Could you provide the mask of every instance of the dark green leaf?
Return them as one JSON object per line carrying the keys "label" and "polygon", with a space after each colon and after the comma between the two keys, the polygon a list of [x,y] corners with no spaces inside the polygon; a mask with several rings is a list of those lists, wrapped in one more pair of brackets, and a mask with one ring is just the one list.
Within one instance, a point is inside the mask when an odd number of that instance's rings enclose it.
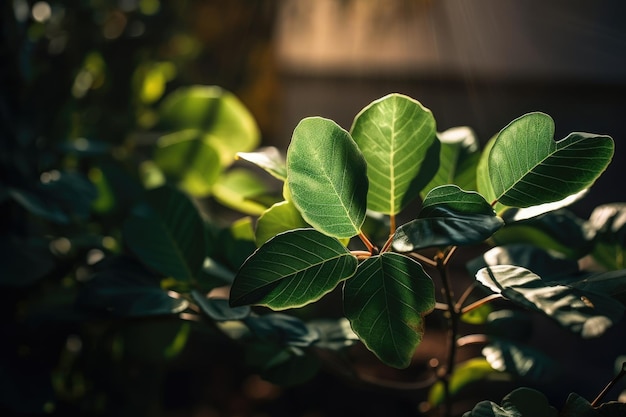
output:
{"label": "dark green leaf", "polygon": [[595,208],[586,224],[594,232],[594,248],[592,254],[593,258],[600,264],[609,269],[622,269],[626,268],[626,203],[614,203],[599,206]]}
{"label": "dark green leaf", "polygon": [[308,327],[306,324],[296,317],[291,316],[284,314],[273,313],[260,316],[249,316],[243,319],[244,322],[255,336],[265,342],[271,342],[282,346],[307,347],[315,343],[319,340],[320,336],[316,329]]}
{"label": "dark green leaf", "polygon": [[187,196],[171,187],[162,187],[146,192],[146,204],[141,204],[136,207],[124,225],[124,238],[127,245],[146,265],[162,274],[178,280],[187,281],[193,280],[199,272],[204,262],[206,252],[206,245],[204,225],[197,208]]}
{"label": "dark green leaf", "polygon": [[479,281],[493,291],[518,304],[534,311],[538,311],[555,320],[564,327],[586,338],[596,337],[602,334],[622,317],[624,310],[624,306],[610,297],[600,294],[581,290],[556,283],[543,281],[539,276],[524,268],[508,265],[497,265],[479,270],[476,276]]}
{"label": "dark green leaf", "polygon": [[440,144],[436,137],[436,122],[430,110],[414,99],[397,93],[393,93],[374,101],[362,110],[355,118],[350,132],[367,161],[367,175],[370,183],[367,199],[367,209],[383,213],[395,215],[414,199],[435,174],[438,167]]}
{"label": "dark green leaf", "polygon": [[357,259],[337,240],[313,229],[298,229],[280,234],[269,240],[263,245],[243,264],[236,277],[231,290],[231,305],[236,306],[251,304],[265,305],[273,309],[284,309],[304,306],[317,300],[336,287],[338,283],[353,275],[357,266]]}
{"label": "dark green leaf", "polygon": [[490,401],[481,401],[469,412],[464,413],[462,417],[559,417],[558,411],[549,404],[545,395],[538,391],[530,388],[523,387],[516,389],[503,398],[501,407]]}
{"label": "dark green leaf", "polygon": [[485,330],[487,334],[491,336],[519,342],[523,342],[529,340],[533,331],[533,321],[526,311],[519,311],[502,309],[491,312],[488,316]]}
{"label": "dark green leaf", "polygon": [[409,365],[415,350],[420,343],[424,332],[423,316],[431,311],[435,306],[434,287],[432,280],[424,271],[420,264],[408,257],[394,253],[386,252],[381,255],[370,257],[360,264],[355,276],[345,282],[344,289],[344,309],[346,317],[350,320],[353,329],[366,346],[386,364],[398,368],[404,368]]}
{"label": "dark green leaf", "polygon": [[535,112],[524,115],[513,121],[500,132],[489,154],[489,176],[496,197],[500,203],[514,207],[527,207],[557,201],[590,187],[606,168],[613,156],[614,144],[611,137],[586,133],[573,133],[559,141],[554,141],[554,123],[551,117],[543,113]]}
{"label": "dark green leaf", "polygon": [[455,185],[443,185],[432,190],[428,193],[423,202],[419,217],[422,218],[432,217],[431,212],[436,210],[440,207],[445,206],[455,212],[462,214],[472,214],[495,215],[495,212],[489,203],[485,200],[483,196],[476,192],[463,190]]}
{"label": "dark green leaf", "polygon": [[331,120],[315,117],[303,119],[295,129],[287,153],[288,184],[293,202],[307,222],[324,233],[337,238],[350,238],[358,234],[364,221],[366,212],[368,184],[365,159],[350,134]]}
{"label": "dark green leaf", "polygon": [[560,376],[563,370],[559,363],[542,352],[536,349],[502,339],[498,338],[494,338],[482,349],[482,353],[493,368],[499,371],[518,376],[526,381],[545,383],[553,382]]}
{"label": "dark green leaf", "polygon": [[251,311],[249,306],[235,307],[230,307],[227,299],[215,298],[210,298],[196,290],[194,290],[190,293],[193,299],[207,316],[216,321],[241,320],[249,316]]}

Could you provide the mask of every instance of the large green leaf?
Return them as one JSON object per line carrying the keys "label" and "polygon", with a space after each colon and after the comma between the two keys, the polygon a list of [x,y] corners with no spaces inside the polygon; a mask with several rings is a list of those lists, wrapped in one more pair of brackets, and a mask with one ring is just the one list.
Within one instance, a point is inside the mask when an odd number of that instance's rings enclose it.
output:
{"label": "large green leaf", "polygon": [[423,198],[431,190],[439,186],[450,184],[454,184],[465,190],[477,190],[476,180],[477,174],[477,167],[480,156],[479,142],[474,132],[470,127],[462,126],[448,129],[436,135],[441,143],[439,168],[435,176],[421,192]]}
{"label": "large green leaf", "polygon": [[436,188],[431,191],[423,202],[423,207],[418,218],[399,227],[396,231],[392,243],[394,250],[401,252],[409,252],[428,247],[455,245],[469,245],[482,242],[488,238],[503,225],[502,219],[496,216],[493,210],[479,193],[464,191],[457,187],[451,185]]}
{"label": "large green leaf", "polygon": [[290,230],[311,227],[304,220],[299,212],[292,202],[288,201],[283,201],[275,204],[264,212],[258,219],[256,227],[256,245],[260,246],[272,237],[280,233]]}
{"label": "large green leaf", "polygon": [[190,281],[194,279],[202,267],[206,253],[206,240],[203,221],[196,206],[186,195],[172,187],[166,186],[147,191],[145,203],[137,205],[125,223],[123,231],[125,243],[139,258],[146,265],[164,275],[183,281]]}
{"label": "large green leaf", "polygon": [[195,196],[205,196],[210,194],[212,186],[221,172],[220,157],[217,151],[205,139],[201,131],[195,130],[182,130],[160,137],[154,150],[153,160],[167,178],[177,183],[186,191]]}
{"label": "large green leaf", "polygon": [[223,166],[229,165],[234,159],[237,152],[252,151],[260,144],[260,131],[254,117],[239,99],[233,94],[219,87],[195,85],[188,87],[182,87],[168,95],[163,101],[159,109],[160,127],[168,131],[194,129],[204,132],[210,145],[217,149]]}
{"label": "large green leaf", "polygon": [[514,207],[527,207],[557,201],[590,187],[606,168],[613,156],[614,144],[611,137],[586,133],[573,133],[559,141],[554,141],[554,123],[551,117],[543,113],[536,112],[527,114],[513,121],[500,132],[489,154],[488,165],[489,177],[496,197],[500,203]]}
{"label": "large green leaf", "polygon": [[424,187],[436,173],[438,166],[440,144],[436,136],[436,123],[431,111],[412,98],[395,93],[376,100],[362,110],[355,118],[350,132],[367,161],[367,173],[370,183],[367,202],[367,207],[374,211],[394,215],[401,211]]}
{"label": "large green leaf", "polygon": [[293,201],[305,220],[314,227],[326,234],[339,238],[349,238],[358,234],[365,219],[368,184],[366,162],[350,134],[344,130],[333,121],[318,117],[304,118],[295,129],[287,153],[287,166],[288,174],[287,181]]}
{"label": "large green leaf", "polygon": [[585,338],[597,337],[622,318],[624,311],[624,306],[615,300],[603,294],[582,290],[554,282],[544,281],[534,273],[524,268],[508,265],[496,265],[478,270],[476,277],[482,284],[517,304],[532,310],[540,312],[553,319],[561,325]]}
{"label": "large green leaf", "polygon": [[424,332],[423,316],[431,311],[435,306],[434,287],[432,280],[425,272],[419,263],[403,255],[388,252],[368,258],[358,267],[357,274],[344,283],[344,311],[354,331],[368,348],[386,364],[398,368],[408,367],[415,350],[420,343]]}
{"label": "large green leaf", "polygon": [[249,257],[238,272],[231,289],[230,301],[233,306],[251,304],[264,305],[276,310],[300,307],[315,301],[335,288],[339,282],[353,275],[357,267],[357,259],[337,240],[313,229],[298,229],[280,234],[269,240]]}

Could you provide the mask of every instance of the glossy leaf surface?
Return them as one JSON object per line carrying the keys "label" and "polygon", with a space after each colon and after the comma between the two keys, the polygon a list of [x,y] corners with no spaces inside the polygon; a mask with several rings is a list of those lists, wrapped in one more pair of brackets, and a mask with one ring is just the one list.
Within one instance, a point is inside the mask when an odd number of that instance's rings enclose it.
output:
{"label": "glossy leaf surface", "polygon": [[339,282],[353,275],[357,266],[357,259],[337,240],[313,229],[299,229],[280,234],[269,240],[263,245],[243,264],[236,277],[231,290],[231,305],[236,306],[251,304],[264,305],[276,310],[300,307],[315,301],[336,287]]}
{"label": "glossy leaf surface", "polygon": [[287,154],[288,184],[293,201],[305,220],[314,227],[328,235],[339,238],[349,238],[358,234],[365,219],[368,184],[365,160],[349,133],[330,120],[318,117],[304,118],[295,128]]}
{"label": "glossy leaf surface", "polygon": [[137,206],[124,224],[124,240],[129,247],[139,258],[146,265],[164,275],[183,281],[190,281],[198,274],[203,264],[206,252],[206,245],[204,225],[197,208],[191,200],[181,192],[171,187],[162,187],[147,191],[146,196],[146,202]]}
{"label": "glossy leaf surface", "polygon": [[376,100],[362,110],[355,118],[350,133],[358,145],[368,164],[367,173],[370,183],[366,206],[371,210],[387,214],[397,214],[417,195],[432,178],[437,170],[439,158],[439,142],[436,137],[436,123],[432,113],[419,102],[409,97],[394,93]]}
{"label": "glossy leaf surface", "polygon": [[508,265],[497,265],[479,270],[476,276],[479,281],[493,291],[509,299],[517,304],[533,310],[538,311],[555,320],[561,325],[571,331],[579,334],[584,338],[598,337],[622,317],[624,310],[624,306],[610,297],[594,292],[584,291],[568,286],[552,282],[543,281],[539,276],[524,268]]}
{"label": "glossy leaf surface", "polygon": [[489,177],[496,197],[500,203],[514,207],[527,207],[560,200],[589,187],[605,169],[613,156],[614,145],[611,137],[584,133],[573,133],[559,141],[554,141],[554,123],[551,117],[543,113],[536,112],[527,114],[513,121],[500,132],[489,154]]}
{"label": "glossy leaf surface", "polygon": [[479,243],[488,238],[503,225],[502,219],[496,216],[493,210],[480,194],[473,192],[466,192],[455,186],[443,186],[432,190],[423,202],[423,207],[418,218],[399,227],[394,236],[392,245],[395,250],[401,252],[409,252],[428,247],[455,245],[469,245]]}
{"label": "glossy leaf surface", "polygon": [[257,246],[260,246],[275,235],[290,230],[310,227],[302,217],[300,213],[291,201],[283,201],[275,204],[264,212],[257,220],[256,231],[256,238],[255,239]]}
{"label": "glossy leaf surface", "polygon": [[368,258],[358,267],[357,274],[344,283],[344,309],[346,317],[350,320],[352,328],[364,344],[386,364],[398,368],[404,368],[408,366],[415,350],[420,343],[424,332],[423,316],[435,307],[434,288],[432,280],[424,271],[421,265],[408,257],[395,253],[387,252],[380,255]]}

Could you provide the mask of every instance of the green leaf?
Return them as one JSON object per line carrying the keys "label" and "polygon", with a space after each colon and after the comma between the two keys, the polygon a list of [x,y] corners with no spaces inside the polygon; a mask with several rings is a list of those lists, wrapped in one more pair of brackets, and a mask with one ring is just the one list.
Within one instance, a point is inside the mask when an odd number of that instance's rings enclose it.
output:
{"label": "green leaf", "polygon": [[260,215],[268,208],[275,203],[277,199],[274,195],[274,190],[256,174],[249,170],[241,168],[236,168],[228,171],[221,175],[213,187],[213,196],[217,201],[225,206],[242,213],[256,216]]}
{"label": "green leaf", "polygon": [[304,348],[311,346],[319,340],[320,336],[316,329],[308,327],[303,321],[296,317],[278,313],[272,313],[259,316],[251,315],[243,319],[245,324],[257,338],[264,342],[270,342],[282,346],[290,346]]}
{"label": "green leaf", "polygon": [[170,131],[193,129],[204,132],[209,145],[216,149],[221,158],[221,166],[228,166],[233,162],[237,152],[245,152],[254,150],[260,144],[260,130],[252,114],[235,95],[216,86],[197,86],[183,87],[169,94],[163,101],[159,109],[160,120],[159,124],[162,129]]}
{"label": "green leaf", "polygon": [[169,292],[161,288],[159,277],[131,258],[122,256],[106,259],[98,264],[92,277],[82,288],[77,298],[77,305],[84,309],[109,314],[120,317],[145,317],[177,314],[186,309],[189,304],[186,299],[174,296]]}
{"label": "green leaf", "polygon": [[585,274],[578,277],[575,279],[564,280],[559,281],[565,285],[569,285],[582,291],[591,292],[602,294],[621,300],[626,305],[626,269],[605,272]]}
{"label": "green leaf", "polygon": [[613,203],[599,206],[594,209],[585,225],[592,230],[594,235],[592,256],[600,264],[609,269],[626,269],[626,203]]}
{"label": "green leaf", "polygon": [[547,383],[553,382],[560,376],[563,370],[559,363],[539,350],[503,339],[497,338],[492,338],[488,344],[482,349],[482,353],[493,368],[499,371],[514,375],[530,382]]}
{"label": "green leaf", "polygon": [[258,219],[256,227],[256,245],[260,246],[275,235],[290,230],[310,227],[302,217],[300,213],[291,201],[283,201],[275,204],[264,212]]}
{"label": "green leaf", "polygon": [[244,217],[233,222],[227,227],[219,231],[216,241],[220,243],[212,255],[231,269],[235,270],[239,269],[244,262],[257,248],[255,242],[253,219],[250,217]]}
{"label": "green leaf", "polygon": [[455,186],[442,186],[432,190],[423,202],[423,207],[418,218],[399,227],[394,236],[392,246],[397,252],[409,252],[429,247],[455,245],[469,245],[483,242],[488,238],[504,224],[501,218],[497,217],[490,206],[481,195],[475,192],[464,191]]}
{"label": "green leaf", "polygon": [[485,332],[490,336],[507,339],[512,341],[523,342],[529,340],[533,332],[533,322],[528,312],[524,311],[502,309],[491,312],[488,316],[485,328]]}
{"label": "green leaf", "polygon": [[280,234],[269,240],[263,245],[243,264],[234,281],[231,291],[231,306],[251,304],[264,305],[276,310],[299,307],[316,301],[336,287],[339,282],[353,275],[357,266],[357,259],[337,240],[312,229],[299,229]]}
{"label": "green leaf", "polygon": [[237,153],[237,158],[245,160],[254,164],[261,168],[279,180],[285,181],[287,177],[287,171],[285,159],[281,152],[276,147],[270,146],[268,147],[264,147],[259,149],[254,152],[241,152]]}
{"label": "green leaf", "polygon": [[500,132],[491,149],[488,160],[491,183],[496,197],[500,203],[515,207],[527,207],[557,201],[590,187],[606,168],[613,156],[614,144],[611,137],[586,133],[572,133],[564,139],[555,142],[553,138],[554,132],[554,123],[551,117],[543,113],[536,112],[527,114],[513,121]]}
{"label": "green leaf", "polygon": [[352,329],[349,321],[344,317],[336,319],[318,319],[307,322],[307,327],[316,331],[319,335],[319,340],[315,341],[315,346],[323,349],[338,350],[354,345],[359,339]]}
{"label": "green leaf", "polygon": [[398,213],[411,202],[434,176],[438,167],[440,144],[436,136],[436,123],[431,111],[412,98],[395,93],[376,100],[362,110],[355,118],[350,132],[367,161],[367,175],[370,183],[367,199],[367,208],[374,211],[394,215]]}
{"label": "green leaf", "polygon": [[364,221],[366,212],[368,183],[366,162],[350,134],[330,120],[317,117],[303,119],[295,129],[287,153],[288,184],[294,204],[308,223],[325,234],[338,238],[349,238],[358,234]]}
{"label": "green leaf", "polygon": [[202,132],[195,130],[182,130],[160,137],[154,150],[153,159],[155,163],[167,178],[177,183],[184,190],[194,196],[202,197],[210,194],[212,186],[221,172],[220,157],[218,153],[204,138]]}
{"label": "green leaf", "polygon": [[462,417],[559,417],[558,411],[550,405],[545,395],[538,391],[530,388],[523,387],[516,389],[503,398],[501,407],[490,401],[481,401],[469,412],[464,413]]}
{"label": "green leaf", "polygon": [[171,187],[166,186],[146,191],[146,203],[137,205],[125,223],[123,229],[125,242],[144,264],[164,275],[182,281],[192,281],[200,271],[203,264],[206,252],[206,242],[203,222],[195,205],[185,194]]}
{"label": "green leaf", "polygon": [[432,280],[424,271],[421,265],[408,257],[396,253],[386,252],[380,255],[371,257],[360,264],[354,277],[344,282],[343,297],[345,315],[350,321],[354,331],[365,345],[385,364],[398,368],[406,368],[410,363],[415,350],[420,343],[424,332],[423,316],[431,311],[435,306],[434,287]]}
{"label": "green leaf", "polygon": [[[480,156],[477,167],[477,185],[478,191],[485,199],[485,200],[491,204],[496,202],[496,196],[491,181],[489,169],[489,156],[498,136],[496,135],[488,140]],[[494,206],[495,211],[499,212],[498,207]]]}
{"label": "green leaf", "polygon": [[532,272],[524,268],[508,265],[496,265],[479,270],[476,277],[481,283],[495,292],[526,308],[543,313],[571,331],[579,334],[584,338],[590,338],[599,336],[615,323],[621,319],[624,311],[624,306],[610,297],[597,293],[581,290],[554,282],[546,282]]}
{"label": "green leaf", "polygon": [[[500,372],[494,370],[488,362],[483,358],[473,358],[457,365],[449,381],[449,392],[451,396],[455,395],[462,389],[473,383],[483,380],[495,375],[500,376]],[[433,407],[440,405],[445,399],[445,390],[442,382],[438,381],[431,388],[428,394],[428,402]]]}
{"label": "green leaf", "polygon": [[230,307],[227,299],[215,298],[211,298],[195,290],[194,289],[191,293],[192,298],[206,315],[213,320],[218,321],[243,320],[250,315],[251,310],[249,306],[234,307]]}
{"label": "green leaf", "polygon": [[439,168],[435,176],[421,192],[423,198],[429,191],[439,186],[450,184],[454,184],[465,190],[477,190],[477,167],[480,156],[479,142],[474,132],[471,128],[464,126],[449,129],[436,135],[441,143],[441,148],[439,158]]}

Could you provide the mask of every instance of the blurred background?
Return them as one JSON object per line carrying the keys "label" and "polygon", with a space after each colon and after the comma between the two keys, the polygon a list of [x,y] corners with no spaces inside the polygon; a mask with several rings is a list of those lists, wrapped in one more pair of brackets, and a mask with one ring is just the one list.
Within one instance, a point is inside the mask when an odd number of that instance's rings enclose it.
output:
{"label": "blurred background", "polygon": [[[623,172],[626,156],[626,3],[619,1],[561,0],[552,1],[450,0],[110,0],[4,0],[0,6],[0,178],[14,181],[17,172],[50,168],[60,145],[80,146],[83,137],[93,144],[111,145],[114,152],[134,152],[155,139],[151,132],[156,122],[156,107],[171,90],[194,84],[218,85],[234,93],[250,110],[259,124],[263,144],[286,148],[295,125],[304,117],[317,115],[331,118],[348,130],[356,113],[371,102],[393,91],[409,95],[433,111],[440,131],[457,126],[471,126],[483,143],[512,120],[530,111],[544,111],[555,119],[557,140],[576,130],[613,136],[616,143],[615,159],[586,198],[571,207],[585,217],[599,204],[626,200]],[[188,351],[162,385],[155,369],[144,366],[113,377],[105,386],[137,390],[140,372],[142,385],[135,399],[121,395],[127,413],[141,416],[142,394],[162,404],[168,416],[189,415],[211,417],[226,409],[233,415],[330,415],[333,401],[335,415],[415,415],[415,404],[405,397],[388,399],[381,393],[366,392],[371,401],[362,402],[364,392],[340,385],[331,378],[289,393],[289,402],[268,406],[282,391],[253,377],[243,379],[227,354],[221,366],[206,360],[213,354],[226,355],[219,345],[212,351]],[[40,393],[30,374],[22,380],[0,378],[4,396],[26,405]],[[72,352],[72,339],[65,334],[49,334],[47,341]],[[67,400],[82,395],[70,389],[81,384],[60,381]],[[28,369],[35,374],[58,359],[45,357]],[[0,212],[0,228],[12,227],[12,213]],[[195,367],[212,370],[210,376],[198,377]],[[10,391],[16,386],[32,386],[32,392]],[[317,408],[302,407],[314,397]],[[264,403],[261,413],[250,409]],[[5,304],[1,313],[14,314]],[[338,397],[354,399],[352,406]],[[144,409],[142,415],[161,415]],[[576,361],[575,351],[564,354]],[[35,163],[31,155],[42,155]],[[213,406],[196,406],[213,401]],[[590,351],[600,346],[590,343]]]}

